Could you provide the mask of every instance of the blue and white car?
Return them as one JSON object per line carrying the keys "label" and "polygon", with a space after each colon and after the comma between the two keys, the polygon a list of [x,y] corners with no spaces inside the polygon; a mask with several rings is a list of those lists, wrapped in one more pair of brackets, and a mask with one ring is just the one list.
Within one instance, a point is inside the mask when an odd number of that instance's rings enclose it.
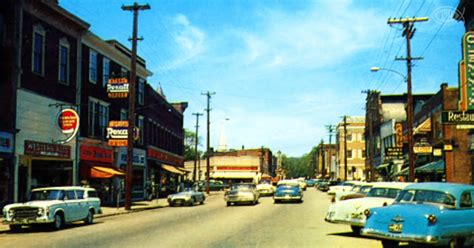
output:
{"label": "blue and white car", "polygon": [[474,208],[472,199],[474,198],[474,186],[470,185],[449,183],[419,183],[408,186],[400,192],[393,205],[380,208],[373,208],[366,211],[367,220],[365,226],[361,231],[362,235],[380,239],[384,247],[397,247],[401,241],[416,244],[425,244],[437,246],[462,247],[468,245],[472,247],[474,243]]}
{"label": "blue and white car", "polygon": [[298,181],[290,180],[283,180],[278,183],[276,190],[274,194],[274,203],[295,201],[299,202],[303,202],[303,190],[300,186],[299,182]]}

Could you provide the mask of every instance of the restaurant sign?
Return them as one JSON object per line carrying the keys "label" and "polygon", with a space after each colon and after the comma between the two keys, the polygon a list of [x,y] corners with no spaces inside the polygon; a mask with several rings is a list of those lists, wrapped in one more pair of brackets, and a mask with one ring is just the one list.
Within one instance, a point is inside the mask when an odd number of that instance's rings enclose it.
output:
{"label": "restaurant sign", "polygon": [[442,114],[441,119],[442,117],[442,123],[447,124],[474,124],[474,111],[468,111],[464,112],[460,111],[443,111]]}
{"label": "restaurant sign", "polygon": [[109,98],[126,98],[128,97],[129,89],[129,83],[127,78],[123,77],[124,78],[111,78],[108,80],[107,89],[107,93]]}

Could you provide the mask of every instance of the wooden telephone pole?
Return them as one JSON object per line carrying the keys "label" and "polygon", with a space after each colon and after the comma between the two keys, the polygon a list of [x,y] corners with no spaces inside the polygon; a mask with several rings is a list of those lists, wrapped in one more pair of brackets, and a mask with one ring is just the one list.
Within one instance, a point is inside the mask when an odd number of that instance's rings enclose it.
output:
{"label": "wooden telephone pole", "polygon": [[214,92],[209,92],[209,91],[201,94],[207,96],[207,108],[205,109],[207,112],[207,136],[206,163],[206,193],[209,194],[210,190],[209,186],[210,184],[210,153],[211,155],[210,146],[210,113],[211,109],[210,106],[210,102],[211,96],[217,94]]}
{"label": "wooden telephone pole", "polygon": [[192,114],[196,116],[196,123],[195,144],[195,156],[194,163],[193,178],[193,182],[196,182],[196,176],[197,162],[199,158],[198,147],[198,136],[199,120],[199,116],[201,116],[204,114],[200,113],[194,113]]}
{"label": "wooden telephone pole", "polygon": [[136,66],[137,40],[142,40],[142,38],[137,38],[138,20],[138,14],[140,10],[147,10],[151,8],[148,4],[144,5],[139,5],[138,3],[134,3],[134,5],[128,6],[122,6],[122,10],[131,11],[133,12],[133,35],[131,39],[132,41],[131,68],[131,73],[129,85],[129,93],[128,116],[128,129],[127,160],[127,164],[125,178],[125,209],[130,211],[131,207],[132,190],[133,168],[133,153],[134,135],[133,133],[135,125],[135,94],[136,72]]}

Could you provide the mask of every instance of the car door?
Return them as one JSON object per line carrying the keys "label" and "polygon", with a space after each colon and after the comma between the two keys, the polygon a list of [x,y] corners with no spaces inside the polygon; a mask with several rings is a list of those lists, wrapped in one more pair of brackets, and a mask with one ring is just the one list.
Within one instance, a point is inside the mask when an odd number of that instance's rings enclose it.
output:
{"label": "car door", "polygon": [[66,190],[65,193],[66,193],[65,202],[65,210],[64,208],[65,214],[65,220],[68,222],[78,220],[79,205],[78,202],[75,190]]}
{"label": "car door", "polygon": [[77,218],[80,219],[84,219],[87,217],[89,210],[89,204],[87,199],[85,199],[85,190],[76,190],[76,191],[78,206]]}

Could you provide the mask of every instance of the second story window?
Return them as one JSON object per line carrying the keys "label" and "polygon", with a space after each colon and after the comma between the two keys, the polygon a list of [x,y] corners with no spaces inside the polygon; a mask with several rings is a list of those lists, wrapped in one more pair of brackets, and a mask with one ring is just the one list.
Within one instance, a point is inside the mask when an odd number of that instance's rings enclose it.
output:
{"label": "second story window", "polygon": [[90,50],[89,55],[89,80],[90,82],[95,84],[97,81],[97,52]]}
{"label": "second story window", "polygon": [[108,125],[109,117],[109,104],[98,100],[93,98],[89,98],[88,129],[88,134],[90,137],[94,137],[102,139],[105,139],[106,133],[106,129]]}
{"label": "second story window", "polygon": [[142,116],[138,116],[138,123],[137,127],[139,128],[139,138],[138,143],[140,144],[144,144],[144,117]]}
{"label": "second story window", "polygon": [[45,45],[45,37],[46,33],[44,29],[39,25],[35,26],[33,31],[33,35],[32,60],[32,70],[33,72],[43,76],[44,75]]}
{"label": "second story window", "polygon": [[346,154],[347,158],[348,159],[352,159],[353,157],[353,151],[351,150],[347,150]]}
{"label": "second story window", "polygon": [[60,83],[68,84],[69,82],[69,44],[67,40],[66,39],[62,39],[60,40],[59,53],[59,70],[58,79]]}
{"label": "second story window", "polygon": [[145,84],[144,80],[140,79],[138,81],[137,93],[138,95],[138,104],[143,105],[144,105],[144,101],[145,89],[144,91]]}
{"label": "second story window", "polygon": [[103,86],[105,87],[107,84],[110,77],[110,61],[109,59],[104,57],[103,60]]}

